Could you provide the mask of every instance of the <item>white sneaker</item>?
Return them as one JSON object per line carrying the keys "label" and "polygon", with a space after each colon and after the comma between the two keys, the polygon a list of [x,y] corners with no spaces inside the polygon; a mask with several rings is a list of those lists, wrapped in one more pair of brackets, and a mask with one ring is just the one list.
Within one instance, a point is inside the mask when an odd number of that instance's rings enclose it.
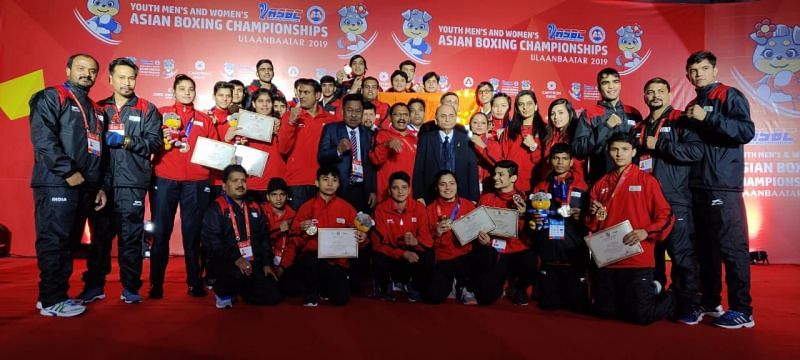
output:
{"label": "white sneaker", "polygon": [[[59,317],[71,317],[79,315],[86,311],[86,307],[69,299],[44,308],[40,309],[40,314],[44,316]],[[41,307],[41,303],[37,303],[37,307]]]}

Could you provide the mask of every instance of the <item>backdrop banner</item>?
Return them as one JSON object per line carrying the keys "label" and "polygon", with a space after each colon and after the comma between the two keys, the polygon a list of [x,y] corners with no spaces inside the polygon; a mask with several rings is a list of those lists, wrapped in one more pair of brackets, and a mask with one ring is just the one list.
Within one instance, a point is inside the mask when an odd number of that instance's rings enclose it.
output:
{"label": "backdrop banner", "polygon": [[[800,3],[790,0],[717,5],[648,4],[623,1],[566,1],[508,2],[495,6],[476,0],[424,2],[344,1],[209,1],[126,0],[37,2],[11,0],[0,2],[0,39],[0,122],[4,139],[0,144],[2,159],[0,220],[13,234],[13,254],[35,255],[32,194],[29,185],[32,162],[27,102],[34,91],[63,82],[66,57],[79,51],[94,55],[103,64],[92,97],[97,100],[111,95],[106,64],[115,57],[130,57],[140,66],[136,93],[160,106],[172,103],[172,78],[182,72],[197,80],[199,109],[213,106],[211,90],[215,81],[237,79],[248,85],[256,76],[256,61],[269,57],[275,65],[275,84],[291,98],[295,79],[333,75],[345,66],[351,56],[359,54],[367,58],[367,74],[376,77],[384,89],[391,87],[389,76],[404,59],[417,63],[414,84],[421,84],[423,75],[433,70],[440,75],[440,91],[456,91],[461,98],[459,113],[463,120],[476,109],[475,85],[488,80],[497,90],[511,94],[530,89],[536,93],[543,116],[553,99],[568,98],[579,110],[599,100],[595,74],[604,67],[618,68],[622,76],[622,100],[647,115],[641,88],[648,79],[658,76],[671,82],[674,107],[682,109],[695,95],[685,76],[684,61],[691,52],[706,48],[718,54],[719,80],[742,90],[749,99],[758,135],[746,148],[746,198],[752,247],[770,251],[770,261],[800,263],[800,247],[795,241],[796,215],[800,209],[800,149],[795,141],[800,113],[800,56]],[[181,253],[179,226],[175,229],[171,248]]]}

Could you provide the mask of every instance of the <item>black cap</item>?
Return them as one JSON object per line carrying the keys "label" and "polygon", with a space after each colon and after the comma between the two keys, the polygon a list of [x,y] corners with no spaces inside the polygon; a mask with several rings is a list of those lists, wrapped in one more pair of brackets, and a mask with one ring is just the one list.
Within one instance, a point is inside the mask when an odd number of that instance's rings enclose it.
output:
{"label": "black cap", "polygon": [[269,180],[269,181],[267,189],[268,194],[274,192],[272,191],[281,190],[288,192],[288,186],[286,182],[283,178],[278,177],[274,177]]}

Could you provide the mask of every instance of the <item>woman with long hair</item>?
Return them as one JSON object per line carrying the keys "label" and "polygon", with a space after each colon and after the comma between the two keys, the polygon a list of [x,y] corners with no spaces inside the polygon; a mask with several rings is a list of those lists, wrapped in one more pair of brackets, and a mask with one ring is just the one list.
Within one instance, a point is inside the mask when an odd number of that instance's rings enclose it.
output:
{"label": "woman with long hair", "polygon": [[[578,122],[578,117],[573,106],[567,99],[559,98],[551,103],[548,110],[548,121],[546,127],[546,132],[543,141],[543,154],[544,158],[549,157],[551,148],[557,143],[563,143],[570,144]],[[583,179],[583,167],[584,161],[581,159],[573,158],[573,165],[572,170],[573,174],[576,178]],[[541,167],[539,180],[545,180],[551,169],[547,161],[541,161],[540,169]]]}
{"label": "woman with long hair", "polygon": [[490,121],[490,133],[494,135],[496,139],[503,131],[501,130],[508,126],[511,104],[511,100],[510,96],[503,92],[499,92],[493,96],[490,102],[491,106]]}
{"label": "woman with long hair", "polygon": [[545,131],[545,124],[538,110],[538,103],[534,92],[527,90],[523,90],[516,96],[514,107],[515,111],[507,128],[499,135],[500,149],[500,160],[512,160],[519,165],[519,175],[516,185],[519,190],[529,192],[532,187],[531,180],[539,177],[534,175],[533,170],[542,158],[543,151],[541,141]]}
{"label": "woman with long hair", "polygon": [[478,175],[480,191],[482,194],[484,190],[491,191],[493,188],[492,170],[496,161],[496,156],[500,154],[499,144],[494,136],[489,133],[489,120],[486,114],[479,112],[475,112],[471,117],[469,123],[469,129],[471,133],[471,145],[477,156],[478,160]]}

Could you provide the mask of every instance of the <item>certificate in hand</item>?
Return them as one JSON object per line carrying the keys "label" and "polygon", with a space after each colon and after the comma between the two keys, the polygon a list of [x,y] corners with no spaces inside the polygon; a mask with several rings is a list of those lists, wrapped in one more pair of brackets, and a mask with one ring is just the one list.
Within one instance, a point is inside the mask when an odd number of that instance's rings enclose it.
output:
{"label": "certificate in hand", "polygon": [[271,143],[275,118],[268,116],[245,110],[239,110],[238,117],[239,115],[237,126],[239,128],[236,132],[237,135],[245,136],[245,137]]}
{"label": "certificate in hand", "polygon": [[512,209],[491,207],[481,206],[486,209],[487,213],[496,226],[489,234],[502,237],[511,237],[515,238],[518,237],[519,213],[516,209]]}
{"label": "certificate in hand", "polygon": [[264,171],[269,155],[268,153],[254,148],[242,145],[235,145],[235,155],[234,162],[244,167],[248,175],[252,176],[261,177]]}
{"label": "certificate in hand", "polygon": [[320,228],[318,231],[318,259],[341,258],[358,258],[358,243],[356,237],[356,229],[352,228]]}
{"label": "certificate in hand", "polygon": [[494,230],[496,226],[487,212],[485,207],[479,207],[474,210],[463,217],[454,221],[451,228],[454,234],[462,246],[467,244],[477,238],[479,232],[483,232],[488,233]]}
{"label": "certificate in hand", "polygon": [[630,221],[626,220],[622,222],[604,230],[596,232],[591,235],[584,238],[598,267],[603,267],[619,261],[642,253],[643,249],[640,243],[632,246],[624,245],[623,240],[624,236],[633,231]]}
{"label": "certificate in hand", "polygon": [[219,170],[224,170],[224,168],[232,163],[236,149],[233,145],[203,137],[198,137],[191,160],[192,163]]}

